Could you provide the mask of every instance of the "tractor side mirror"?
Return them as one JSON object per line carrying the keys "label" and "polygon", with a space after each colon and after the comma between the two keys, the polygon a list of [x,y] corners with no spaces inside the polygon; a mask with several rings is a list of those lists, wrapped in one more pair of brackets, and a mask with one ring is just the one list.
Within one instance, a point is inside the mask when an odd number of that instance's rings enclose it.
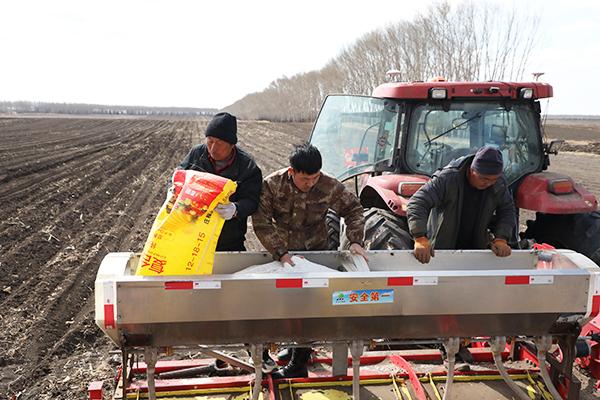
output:
{"label": "tractor side mirror", "polygon": [[552,140],[549,145],[548,143],[546,146],[546,153],[556,155],[565,143],[565,140],[560,139],[558,140]]}

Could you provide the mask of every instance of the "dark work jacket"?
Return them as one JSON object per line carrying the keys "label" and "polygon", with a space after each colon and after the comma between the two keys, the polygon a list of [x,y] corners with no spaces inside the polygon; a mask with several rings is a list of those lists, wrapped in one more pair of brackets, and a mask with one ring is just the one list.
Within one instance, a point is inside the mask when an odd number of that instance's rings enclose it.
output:
{"label": "dark work jacket", "polygon": [[224,170],[217,174],[214,167],[209,158],[206,145],[201,144],[194,147],[179,165],[179,169],[193,170],[215,174],[232,180],[237,183],[236,192],[230,197],[230,201],[236,204],[237,215],[231,219],[225,222],[217,244],[217,251],[241,251],[245,250],[244,244],[247,227],[247,218],[257,210],[259,202],[262,184],[262,172],[250,155],[236,146],[236,155],[232,164]]}
{"label": "dark work jacket", "polygon": [[[441,170],[436,171],[431,180],[427,183],[412,196],[407,207],[407,214],[410,233],[414,237],[428,236],[432,242],[432,246],[437,249],[455,249],[461,218],[464,187],[468,183],[466,177],[467,170],[470,166],[474,156],[465,156],[453,161]],[[484,190],[479,211],[479,215],[473,233],[473,248],[484,249],[489,247],[489,241],[488,228],[498,238],[511,239],[516,225],[516,210],[505,179],[502,175],[494,185]]]}

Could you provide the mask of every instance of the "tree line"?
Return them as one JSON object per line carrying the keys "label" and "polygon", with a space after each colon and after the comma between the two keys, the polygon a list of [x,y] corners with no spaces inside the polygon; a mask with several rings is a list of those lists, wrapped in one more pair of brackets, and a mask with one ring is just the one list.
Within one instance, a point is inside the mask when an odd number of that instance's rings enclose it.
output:
{"label": "tree line", "polygon": [[217,111],[216,109],[208,108],[170,107],[123,106],[73,103],[54,103],[42,102],[20,101],[0,101],[0,113],[16,114],[39,113],[71,114],[82,115],[122,115],[145,116],[209,116],[214,115]]}
{"label": "tree line", "polygon": [[465,3],[452,6],[445,1],[430,7],[410,21],[403,21],[369,32],[344,49],[321,69],[277,79],[261,92],[248,94],[225,109],[243,119],[264,119],[278,121],[309,121],[314,120],[325,97],[333,93],[343,93],[369,95],[374,88],[385,81],[387,70],[397,70],[396,81],[424,81],[440,76],[450,81],[519,80],[523,78],[528,59],[535,42],[539,19],[513,9],[502,9],[490,3]]}

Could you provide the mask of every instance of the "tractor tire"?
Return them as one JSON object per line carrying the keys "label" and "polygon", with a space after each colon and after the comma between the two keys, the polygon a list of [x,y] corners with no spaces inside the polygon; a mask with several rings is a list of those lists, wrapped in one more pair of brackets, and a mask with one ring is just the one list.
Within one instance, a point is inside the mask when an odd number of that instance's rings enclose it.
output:
{"label": "tractor tire", "polygon": [[407,220],[387,210],[376,208],[370,208],[365,210],[364,214],[365,220],[365,249],[372,250],[404,250],[413,248],[413,242],[409,232]]}
{"label": "tractor tire", "polygon": [[328,250],[339,250],[340,246],[340,236],[341,228],[340,219],[336,212],[330,209],[326,213],[326,223],[328,239]]}
{"label": "tractor tire", "polygon": [[596,212],[581,214],[557,215],[537,213],[535,221],[527,220],[527,229],[524,236],[529,239],[533,239],[538,243],[547,243],[552,245],[557,248],[564,248],[573,250],[586,256],[600,266],[600,212]]}

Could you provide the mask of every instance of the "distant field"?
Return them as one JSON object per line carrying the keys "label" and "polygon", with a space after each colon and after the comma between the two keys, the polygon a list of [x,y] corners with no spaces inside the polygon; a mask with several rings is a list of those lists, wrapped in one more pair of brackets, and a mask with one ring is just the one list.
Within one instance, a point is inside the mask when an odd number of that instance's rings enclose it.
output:
{"label": "distant field", "polygon": [[555,139],[562,139],[575,142],[600,142],[600,119],[586,119],[582,120],[568,119],[550,119],[546,121],[545,130],[548,137]]}

